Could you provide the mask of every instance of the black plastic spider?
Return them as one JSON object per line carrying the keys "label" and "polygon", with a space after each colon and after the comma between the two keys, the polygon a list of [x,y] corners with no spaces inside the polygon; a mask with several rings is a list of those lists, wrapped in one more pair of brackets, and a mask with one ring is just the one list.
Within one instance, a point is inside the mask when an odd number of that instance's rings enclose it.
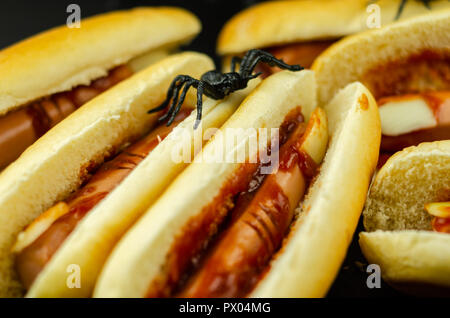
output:
{"label": "black plastic spider", "polygon": [[[399,19],[403,11],[405,5],[408,0],[402,0],[400,3],[395,19],[395,20]],[[430,4],[431,1],[434,1],[432,0],[417,0],[423,3],[428,9],[431,9]]]}
{"label": "black plastic spider", "polygon": [[[257,49],[252,49],[247,52],[243,58],[237,57],[233,57],[231,63],[231,72],[227,73],[222,73],[217,70],[208,71],[201,76],[200,80],[195,79],[187,75],[178,75],[172,82],[168,90],[166,99],[161,105],[147,112],[152,113],[160,111],[164,109],[168,106],[171,99],[170,107],[166,114],[160,117],[158,121],[165,121],[168,117],[167,127],[172,123],[180,109],[187,93],[188,89],[192,86],[197,89],[197,119],[194,128],[198,128],[202,115],[202,94],[217,100],[222,99],[234,91],[246,88],[249,81],[259,76],[261,73],[252,74],[253,70],[259,62],[264,62],[271,66],[275,66],[292,71],[298,71],[304,69],[299,65],[288,65],[281,60],[276,58],[271,54],[265,51]],[[237,63],[240,63],[239,72],[235,71]],[[184,87],[180,96],[179,93],[184,84]]]}

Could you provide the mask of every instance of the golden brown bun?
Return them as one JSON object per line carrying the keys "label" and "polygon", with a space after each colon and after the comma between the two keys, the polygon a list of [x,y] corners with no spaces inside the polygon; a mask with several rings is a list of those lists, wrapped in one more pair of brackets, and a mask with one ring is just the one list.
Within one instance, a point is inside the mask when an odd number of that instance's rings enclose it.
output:
{"label": "golden brown bun", "polygon": [[[213,200],[224,184],[241,164],[223,161],[213,163],[194,163],[185,169],[158,200],[124,236],[115,247],[108,259],[98,279],[94,292],[94,297],[143,297],[154,278],[161,273],[164,262],[175,237],[179,233],[190,218],[201,213],[203,207]],[[300,104],[307,119],[316,105],[315,86],[314,74],[310,71],[300,72],[280,72],[265,79],[245,100],[220,130],[226,135],[227,128],[242,128],[279,127],[288,113]],[[205,146],[200,154],[204,158],[212,158],[217,148],[216,144],[222,145],[219,137],[216,142],[210,142]],[[241,139],[241,142],[233,149],[236,153],[247,146],[249,138],[248,131]],[[252,154],[246,153],[246,158],[252,158],[256,153],[257,149],[252,149]]]}
{"label": "golden brown bun", "polygon": [[[189,138],[185,135],[181,138],[171,138],[176,135],[172,132],[156,147],[110,195],[98,204],[81,222],[58,250],[37,278],[28,292],[26,297],[87,297],[91,296],[97,277],[108,255],[120,237],[138,218],[164,191],[170,183],[189,163],[174,161],[172,155],[175,149],[181,149],[189,142],[193,153],[194,137],[194,132],[199,139],[202,129],[192,130],[197,114],[195,110],[193,113],[176,127],[190,133]],[[201,127],[204,131],[210,128],[219,128],[237,108],[241,102],[256,85],[260,81],[256,80],[249,83],[247,89],[235,92],[220,102],[215,100],[204,100]],[[71,263],[79,265],[82,273],[81,280],[81,288],[68,289],[66,283],[68,274],[66,270]]]}
{"label": "golden brown bun", "polygon": [[162,7],[158,8],[140,8],[124,11],[119,11],[88,18],[81,21],[81,28],[69,28],[64,25],[39,34],[0,51],[0,73],[3,80],[0,81],[0,116],[5,113],[32,100],[58,92],[69,90],[75,86],[88,83],[93,79],[106,75],[108,70],[148,51],[164,48],[169,49],[173,48],[181,42],[190,41],[200,30],[201,26],[197,18],[185,10],[176,8]]}
{"label": "golden brown bun", "polygon": [[436,288],[439,286],[444,286],[450,289],[450,234],[422,231],[406,230],[408,231],[377,231],[369,233],[365,232],[360,233],[360,239],[359,241],[362,251],[369,263],[380,265],[382,278],[396,287],[400,285],[406,285],[411,286],[420,284],[422,288],[431,285]]}
{"label": "golden brown bun", "polygon": [[364,203],[368,187],[377,162],[381,135],[380,121],[376,103],[369,91],[359,83],[354,83],[341,90],[325,108],[330,127],[331,142],[318,177],[310,188],[301,208],[300,216],[293,225],[293,229],[281,250],[270,265],[270,269],[250,296],[255,297],[321,297],[325,296],[341,266],[357,225]]}
{"label": "golden brown bun", "polygon": [[[171,56],[151,66],[145,70],[120,83],[110,90],[90,101],[52,129],[24,152],[20,157],[0,174],[0,297],[20,295],[21,289],[13,269],[13,258],[10,252],[11,247],[20,231],[40,214],[59,200],[63,199],[80,185],[81,179],[88,165],[101,162],[109,151],[116,149],[125,142],[147,132],[156,120],[157,115],[148,115],[146,111],[158,105],[164,100],[167,88],[177,74],[189,74],[194,77],[198,77],[204,72],[213,68],[213,62],[203,54],[189,52]],[[193,107],[195,101],[191,99],[187,103]]]}
{"label": "golden brown bun", "polygon": [[424,203],[449,200],[450,183],[450,140],[423,143],[416,147],[409,147],[397,153],[387,161],[378,173],[371,187],[363,214],[365,230],[374,232],[360,234],[360,244],[363,252],[369,262],[380,265],[383,278],[392,283],[415,283],[437,285],[450,287],[450,235],[426,231],[431,229],[431,217],[424,209]]}
{"label": "golden brown bun", "polygon": [[[284,253],[270,266],[275,266],[278,270],[269,272],[252,296],[274,297],[279,296],[316,295],[323,294],[331,283],[342,261],[356,225],[359,214],[362,208],[368,184],[377,160],[380,137],[380,124],[375,102],[368,91],[359,84],[353,84],[336,101],[339,105],[331,104],[330,113],[333,142],[323,168],[323,172],[308,196],[307,202],[310,212],[305,219],[306,235],[313,235],[301,243],[297,241],[305,229],[301,228],[293,235],[285,248],[288,260],[297,248],[308,252],[308,257],[297,257],[288,264],[288,273],[283,274],[286,259]],[[115,248],[102,271],[94,293],[98,297],[142,297],[153,279],[161,274],[160,267],[164,262],[168,251],[176,236],[188,220],[202,211],[203,207],[215,197],[227,178],[239,164],[216,163],[218,164],[193,164],[180,175],[167,191],[124,237]],[[222,128],[231,127],[277,127],[292,105],[301,105],[307,120],[316,103],[314,75],[311,71],[292,73],[284,71],[268,77],[244,102],[239,109]],[[342,179],[355,195],[319,195],[323,191],[343,191]],[[314,272],[317,267],[318,273],[313,273],[310,266],[301,275],[297,271],[299,265],[306,264],[311,257],[323,263],[313,263]],[[301,277],[307,280],[308,275],[315,277],[314,283],[310,285],[311,290],[302,289],[297,279]],[[313,256],[305,246],[316,247],[322,236],[326,243],[313,251]],[[362,109],[360,104],[355,101],[363,94],[368,98]],[[202,152],[207,154],[214,151],[214,143],[210,143]],[[321,208],[330,209],[324,218],[317,215]],[[326,226],[331,234],[323,234],[322,226]],[[339,182],[334,179],[333,173],[337,173]],[[350,178],[356,173],[360,174],[358,178]],[[328,222],[337,222],[332,227]],[[269,288],[275,283],[276,288]],[[349,161],[349,151],[352,155]],[[365,150],[360,152],[360,147]]]}
{"label": "golden brown bun", "polygon": [[[369,29],[366,22],[371,13],[366,11],[367,6],[371,3],[366,0],[304,0],[300,1],[272,1],[256,5],[239,13],[226,23],[219,36],[217,50],[220,55],[237,54],[255,48],[260,48],[297,42],[306,42],[323,39],[335,39]],[[381,22],[382,26],[394,21],[401,0],[380,0],[375,3],[380,6]],[[430,12],[420,1],[408,1],[399,20],[413,16]],[[450,7],[450,3],[445,0],[430,2],[431,10],[437,10]]]}
{"label": "golden brown bun", "polygon": [[347,84],[356,80],[363,81],[362,77],[367,71],[391,61],[403,60],[412,55],[420,53],[427,49],[439,53],[450,54],[450,10],[446,9],[406,20],[378,29],[369,31],[348,37],[331,46],[315,60],[312,69],[316,71],[319,90],[319,101],[324,103],[331,99],[335,92]]}

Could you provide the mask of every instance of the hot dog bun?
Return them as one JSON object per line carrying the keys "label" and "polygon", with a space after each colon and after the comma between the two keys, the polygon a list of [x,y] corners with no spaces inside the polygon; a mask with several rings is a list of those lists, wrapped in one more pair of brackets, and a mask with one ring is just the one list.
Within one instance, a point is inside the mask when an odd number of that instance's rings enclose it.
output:
{"label": "hot dog bun", "polygon": [[[111,153],[126,142],[135,139],[148,131],[156,121],[157,114],[147,115],[147,111],[164,100],[167,88],[175,76],[181,73],[197,77],[214,67],[212,61],[204,55],[196,53],[184,53],[169,57],[139,73],[89,102],[52,129],[43,137],[25,151],[23,155],[0,174],[0,296],[21,295],[21,289],[13,269],[13,258],[11,248],[19,232],[40,214],[59,200],[63,199],[79,186],[86,175],[86,170],[89,166],[100,163]],[[191,106],[195,104],[188,99],[187,104]],[[109,235],[116,235],[112,231]],[[113,216],[110,221],[115,221]]]}
{"label": "hot dog bun", "polygon": [[431,232],[431,217],[424,209],[425,203],[447,200],[450,187],[450,140],[423,143],[416,147],[409,147],[391,157],[379,171],[372,185],[363,214],[364,218],[364,226],[369,233],[364,232],[360,234],[360,244],[363,252],[369,262],[380,265],[383,278],[392,283],[416,283],[438,285],[450,287],[450,264],[449,251],[450,235],[441,233]]}
{"label": "hot dog bun", "polygon": [[[344,256],[363,204],[370,176],[376,164],[380,137],[380,125],[375,103],[369,92],[359,84],[354,84],[343,92],[330,107],[331,116],[330,129],[333,141],[324,168],[324,176],[319,177],[308,196],[308,215],[304,219],[317,225],[328,221],[332,222],[337,221],[330,215],[336,211],[336,206],[343,206],[342,213],[350,214],[337,222],[340,228],[333,234],[324,234],[327,246],[311,251],[317,255],[308,254],[307,259],[311,257],[326,263],[313,266],[326,267],[326,271],[313,285],[324,285],[322,293],[327,290]],[[94,293],[96,297],[144,297],[151,283],[160,281],[164,281],[166,258],[171,246],[188,222],[197,216],[213,202],[224,200],[221,190],[241,167],[239,163],[218,162],[214,163],[194,163],[177,178],[159,199],[127,233],[116,246],[107,261],[98,280]],[[239,108],[220,130],[226,135],[226,128],[241,128],[278,127],[289,112],[299,105],[307,121],[316,105],[314,72],[308,71],[293,73],[284,71],[266,78],[244,101]],[[310,242],[297,243],[302,227],[289,241],[273,264],[278,270],[271,269],[252,295],[268,297],[277,295],[292,296],[311,296],[320,294],[319,287],[310,286],[313,290],[294,290],[294,285],[298,287],[296,273],[292,269],[294,282],[284,281],[283,257],[289,258],[292,250]],[[358,194],[354,196],[337,196],[328,202],[328,195],[321,195],[319,190],[336,191],[338,183],[342,187],[342,180]],[[203,149],[198,158],[212,157],[219,142],[214,140]],[[336,250],[336,254],[327,247],[333,243],[329,240],[342,236],[342,231],[347,231],[348,236],[338,239],[339,243],[331,246]],[[315,216],[320,208],[332,206],[332,211],[324,217]],[[269,291],[267,287],[278,279],[288,286],[277,285],[276,290]],[[245,135],[238,147],[246,147],[249,137]],[[345,177],[331,182],[333,172]],[[318,245],[317,236],[311,242],[312,247]],[[307,272],[299,275],[311,275],[311,268],[307,268]],[[354,179],[350,176],[356,173],[362,178]],[[360,132],[365,136],[361,140],[358,136]],[[250,153],[246,158],[251,158],[256,154]],[[366,150],[359,153],[359,146]],[[330,251],[332,262],[329,266]]]}
{"label": "hot dog bun", "polygon": [[[275,1],[259,4],[241,12],[232,18],[224,27],[219,36],[217,50],[219,54],[224,55],[237,54],[255,48],[260,48],[297,42],[304,42],[327,39],[335,39],[355,33],[367,30],[367,20],[371,12],[367,12],[366,9],[370,3],[365,0],[304,0],[302,1]],[[401,0],[380,0],[375,3],[380,7],[381,22],[383,26],[394,21]],[[399,20],[420,14],[428,13],[429,9],[417,1],[408,1]],[[446,0],[430,2],[432,11],[448,7],[450,4]]]}
{"label": "hot dog bun", "polygon": [[180,44],[189,41],[200,31],[201,25],[197,18],[190,13],[182,9],[166,7],[159,8],[138,8],[130,10],[113,12],[81,20],[81,28],[69,28],[64,25],[39,34],[0,51],[0,73],[5,80],[0,81],[0,116],[32,100],[55,93],[65,91],[82,84],[89,84],[92,80],[105,75],[110,68],[127,62],[133,58],[155,50],[168,52]]}
{"label": "hot dog bun", "polygon": [[[389,25],[380,29],[371,30],[360,34],[354,35],[340,41],[329,48],[317,58],[311,68],[316,71],[319,90],[319,101],[324,103],[330,100],[337,90],[354,81],[360,81],[368,87],[378,99],[376,87],[370,83],[371,78],[364,76],[370,71],[390,62],[405,61],[409,57],[425,52],[430,52],[441,55],[448,60],[450,53],[450,10],[445,9]],[[389,78],[389,70],[380,70]]]}
{"label": "hot dog bun", "polygon": [[378,151],[381,137],[379,116],[376,103],[369,91],[359,83],[353,83],[340,91],[325,108],[328,118],[331,141],[317,178],[310,188],[301,208],[300,216],[293,225],[293,229],[284,246],[270,266],[270,270],[250,296],[254,297],[324,297],[337,274],[345,256],[362,211],[367,191],[378,157]]}

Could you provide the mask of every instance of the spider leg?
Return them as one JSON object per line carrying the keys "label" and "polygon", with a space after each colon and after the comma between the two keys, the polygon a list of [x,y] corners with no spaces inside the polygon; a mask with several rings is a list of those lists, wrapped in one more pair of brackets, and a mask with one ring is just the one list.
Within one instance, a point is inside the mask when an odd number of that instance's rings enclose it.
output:
{"label": "spider leg", "polygon": [[181,88],[185,83],[185,81],[181,81],[178,85],[176,85],[173,93],[174,95],[171,103],[169,108],[167,112],[159,118],[158,119],[159,122],[161,122],[170,117],[176,106],[179,98],[179,92]]}
{"label": "spider leg", "polygon": [[196,120],[194,125],[194,129],[196,129],[200,123],[202,116],[202,102],[203,102],[202,98],[204,87],[204,83],[203,81],[199,81],[198,83],[197,90],[197,115]]}
{"label": "spider leg", "polygon": [[395,20],[398,20],[402,13],[405,5],[407,1],[408,0],[402,0],[400,4],[396,15]]}
{"label": "spider leg", "polygon": [[254,69],[259,62],[264,62],[271,66],[276,66],[283,69],[287,69],[291,71],[298,71],[304,69],[299,65],[292,65],[286,64],[283,60],[275,58],[273,55],[265,51],[257,49],[253,49],[248,51],[245,55],[240,66],[240,73],[243,78],[248,78],[252,73]]}
{"label": "spider leg", "polygon": [[196,80],[192,79],[192,80],[186,82],[182,92],[179,98],[178,104],[177,105],[175,109],[173,110],[171,115],[167,123],[167,126],[171,125],[179,111],[180,111],[182,105],[185,99],[187,92],[191,86],[195,83]]}
{"label": "spider leg", "polygon": [[423,4],[429,9],[431,10],[430,2],[433,0],[422,0]]}
{"label": "spider leg", "polygon": [[174,90],[177,85],[178,82],[184,80],[185,76],[181,75],[180,75],[176,77],[175,77],[168,89],[167,93],[166,98],[163,103],[156,107],[148,111],[147,113],[154,113],[162,110],[167,107],[168,104],[170,100],[173,96]]}
{"label": "spider leg", "polygon": [[235,56],[233,56],[231,62],[231,72],[235,72],[236,70],[236,65],[237,63],[241,63],[242,59],[242,58]]}

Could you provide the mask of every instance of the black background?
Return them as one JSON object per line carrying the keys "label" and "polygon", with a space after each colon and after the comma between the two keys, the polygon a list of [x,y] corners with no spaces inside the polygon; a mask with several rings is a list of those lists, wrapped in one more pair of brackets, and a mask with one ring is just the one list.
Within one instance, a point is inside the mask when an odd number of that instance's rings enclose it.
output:
{"label": "black background", "polygon": [[[67,16],[66,9],[71,2],[80,5],[82,18],[113,10],[143,6],[177,6],[186,8],[198,16],[202,22],[203,26],[202,32],[192,43],[185,47],[186,49],[204,52],[214,58],[215,62],[219,66],[219,60],[215,53],[216,38],[221,28],[228,19],[241,10],[261,1],[255,0],[230,1],[208,0],[164,0],[160,1],[156,0],[139,1],[135,0],[109,0],[97,1],[75,0],[70,1],[62,0],[51,1],[47,0],[38,1],[30,0],[0,0],[0,48],[3,48],[29,36],[52,27],[66,23]],[[365,271],[367,264],[360,251],[357,241],[357,234],[355,235],[347,256],[336,280],[328,293],[328,297],[373,297],[402,296],[398,292],[383,283],[381,289],[369,289],[366,285],[366,280],[368,275]],[[361,222],[356,232],[362,231]]]}

